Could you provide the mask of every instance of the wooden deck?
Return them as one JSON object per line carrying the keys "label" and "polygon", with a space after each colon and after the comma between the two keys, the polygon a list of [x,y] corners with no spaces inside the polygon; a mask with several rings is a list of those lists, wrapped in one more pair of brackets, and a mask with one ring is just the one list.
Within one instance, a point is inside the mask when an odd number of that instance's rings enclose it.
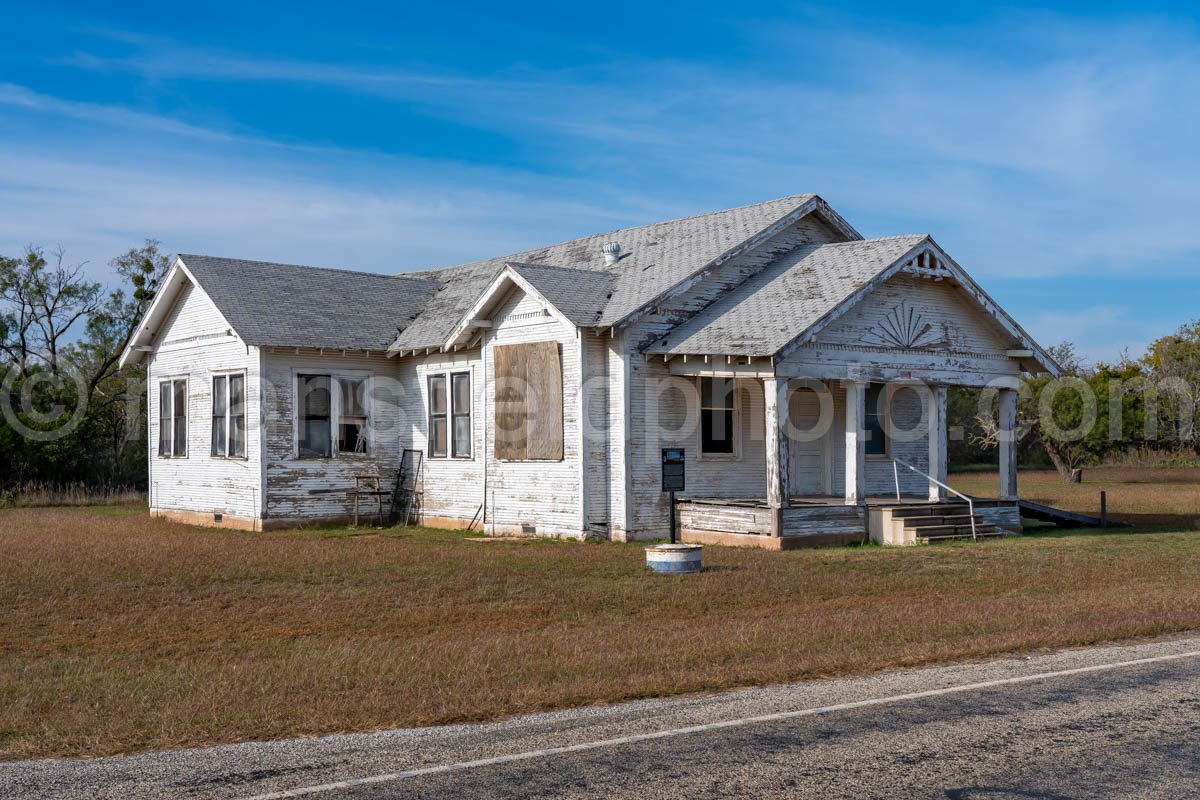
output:
{"label": "wooden deck", "polygon": [[[861,505],[846,505],[842,498],[805,496],[790,499],[788,507],[772,510],[763,498],[725,497],[685,497],[677,500],[681,540],[685,542],[754,547],[777,550],[862,543],[868,540],[871,509],[909,505],[920,506],[934,505],[925,497],[902,498],[898,501],[894,496],[869,498]],[[1015,501],[975,499],[976,516],[982,521],[1008,531],[1020,531],[1020,513]]]}

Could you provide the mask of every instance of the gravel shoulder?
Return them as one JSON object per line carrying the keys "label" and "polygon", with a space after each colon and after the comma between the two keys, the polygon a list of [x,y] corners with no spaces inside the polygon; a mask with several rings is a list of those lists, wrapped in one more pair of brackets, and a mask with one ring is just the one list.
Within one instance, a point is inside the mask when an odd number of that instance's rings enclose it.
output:
{"label": "gravel shoulder", "polygon": [[[816,796],[861,770],[863,782],[889,764],[893,776],[916,770],[907,786],[916,791],[918,778],[944,786],[954,782],[925,762],[950,766],[955,752],[979,769],[1004,767],[1016,781],[1021,763],[1037,766],[1037,748],[1054,747],[1056,731],[1063,732],[1056,757],[1068,753],[1101,767],[1104,736],[1145,735],[1176,729],[1170,740],[1177,743],[1198,735],[1200,658],[1186,658],[1143,667],[1131,667],[918,700],[907,700],[773,724],[763,723],[723,729],[712,736],[695,734],[525,761],[515,765],[480,768],[491,776],[486,791],[475,795],[464,787],[481,785],[470,770],[397,784],[318,793],[313,797],[504,796],[508,786],[515,796],[600,796],[639,796],[662,754],[678,751],[683,765],[660,795],[715,794],[731,783],[711,784],[714,775],[733,780],[753,762],[753,776],[742,776],[741,789],[767,795]],[[241,798],[381,774],[756,717],[1092,666],[1200,651],[1200,636],[1069,650],[974,663],[890,672],[863,678],[829,680],[523,716],[501,722],[242,744],[87,760],[41,760],[0,764],[0,797],[85,798]],[[853,794],[884,797],[897,789],[861,783]],[[838,765],[839,754],[856,768],[828,772],[816,767]],[[802,749],[806,768],[798,771],[795,754]],[[790,753],[786,760],[772,762],[771,753]],[[1017,729],[1038,730],[1037,736],[1018,736]],[[1147,741],[1157,752],[1168,744]],[[927,734],[933,743],[914,744]]]}

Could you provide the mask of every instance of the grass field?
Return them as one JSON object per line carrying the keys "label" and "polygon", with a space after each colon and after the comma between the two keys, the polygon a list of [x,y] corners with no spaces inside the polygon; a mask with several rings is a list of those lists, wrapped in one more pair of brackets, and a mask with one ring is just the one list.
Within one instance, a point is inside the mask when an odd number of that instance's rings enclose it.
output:
{"label": "grass field", "polygon": [[5,509],[0,520],[0,755],[7,757],[102,754],[208,743],[485,719],[540,709],[816,677],[1200,628],[1200,535],[1176,532],[1040,535],[996,542],[903,549],[868,547],[782,552],[707,548],[705,573],[689,577],[649,575],[639,546],[556,542],[482,543],[453,532],[407,529],[357,535],[341,530],[250,533],[190,528],[148,518],[143,510],[112,508]]}
{"label": "grass field", "polygon": [[[1017,482],[1021,498],[1096,516],[1099,512],[1099,491],[1106,491],[1110,517],[1144,528],[1168,528],[1174,530],[1200,530],[1200,469],[1174,468],[1095,468],[1084,470],[1084,482],[1080,484],[1064,483],[1055,471],[1022,472]],[[998,493],[998,477],[997,473],[971,474],[951,475],[950,483],[955,489],[979,496],[995,497]]]}

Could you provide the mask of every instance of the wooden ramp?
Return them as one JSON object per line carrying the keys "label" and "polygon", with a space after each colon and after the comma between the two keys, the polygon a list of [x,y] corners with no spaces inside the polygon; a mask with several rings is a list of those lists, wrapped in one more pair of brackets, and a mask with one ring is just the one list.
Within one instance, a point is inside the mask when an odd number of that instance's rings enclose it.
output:
{"label": "wooden ramp", "polygon": [[[1101,518],[1068,511],[1022,499],[1017,501],[1022,516],[1052,523],[1060,527],[1102,527],[1103,523]],[[1130,523],[1116,522],[1109,519],[1106,524],[1110,527],[1131,527]]]}

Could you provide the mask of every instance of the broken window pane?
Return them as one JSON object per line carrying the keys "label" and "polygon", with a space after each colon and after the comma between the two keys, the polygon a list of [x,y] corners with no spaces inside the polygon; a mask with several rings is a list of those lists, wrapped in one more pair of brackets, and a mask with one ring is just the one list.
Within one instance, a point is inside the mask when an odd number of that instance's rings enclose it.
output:
{"label": "broken window pane", "polygon": [[339,429],[339,452],[366,453],[368,431],[366,405],[366,379],[338,378],[340,406]]}

